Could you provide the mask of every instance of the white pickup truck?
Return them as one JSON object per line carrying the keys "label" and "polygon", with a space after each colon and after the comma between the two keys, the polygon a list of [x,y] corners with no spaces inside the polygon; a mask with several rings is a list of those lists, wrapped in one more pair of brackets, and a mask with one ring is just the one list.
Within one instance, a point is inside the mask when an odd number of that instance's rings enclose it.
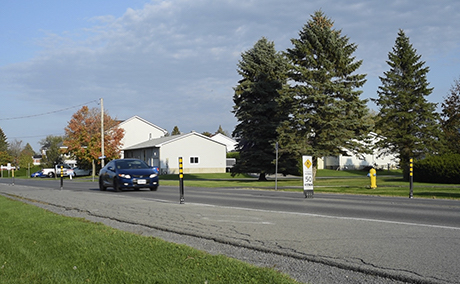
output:
{"label": "white pickup truck", "polygon": [[42,173],[44,176],[53,177],[60,177],[61,175],[61,165],[63,169],[63,176],[69,176],[73,175],[73,168],[66,164],[59,164],[54,167],[56,168],[46,168],[42,169]]}

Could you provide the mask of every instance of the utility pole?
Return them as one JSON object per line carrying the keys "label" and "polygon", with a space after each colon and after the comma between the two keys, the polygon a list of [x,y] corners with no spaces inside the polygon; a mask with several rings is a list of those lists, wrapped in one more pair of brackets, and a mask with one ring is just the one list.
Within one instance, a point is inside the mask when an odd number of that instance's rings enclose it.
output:
{"label": "utility pole", "polygon": [[278,151],[279,145],[277,141],[275,145],[276,155],[275,172],[275,190],[279,189],[278,188]]}
{"label": "utility pole", "polygon": [[103,98],[100,98],[101,112],[101,167],[102,169],[105,165],[104,158],[105,158],[104,153],[104,113],[103,102]]}

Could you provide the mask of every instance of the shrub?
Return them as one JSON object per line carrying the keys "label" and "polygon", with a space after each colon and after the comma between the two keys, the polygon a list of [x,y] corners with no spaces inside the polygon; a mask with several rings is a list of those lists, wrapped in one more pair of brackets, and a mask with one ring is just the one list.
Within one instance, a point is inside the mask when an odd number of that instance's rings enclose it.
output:
{"label": "shrub", "polygon": [[240,153],[238,152],[228,152],[226,156],[228,158],[234,158],[238,160],[240,155]]}
{"label": "shrub", "polygon": [[414,181],[420,182],[441,183],[447,183],[451,184],[456,183],[460,183],[460,154],[448,154],[450,155],[432,156],[428,157],[422,160],[414,161]]}

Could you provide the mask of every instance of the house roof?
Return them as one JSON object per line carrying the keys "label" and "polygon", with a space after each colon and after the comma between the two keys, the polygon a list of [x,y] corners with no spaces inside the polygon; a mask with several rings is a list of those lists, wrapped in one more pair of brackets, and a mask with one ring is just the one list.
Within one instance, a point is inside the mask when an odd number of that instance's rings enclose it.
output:
{"label": "house roof", "polygon": [[237,142],[236,140],[221,133],[218,133],[213,135],[212,134],[211,139],[215,140],[213,139],[221,139],[226,140],[230,143],[232,143],[236,144]]}
{"label": "house roof", "polygon": [[155,139],[150,140],[131,146],[124,149],[124,151],[129,150],[141,149],[146,148],[151,148],[156,147],[158,148],[166,144],[172,143],[175,141],[183,139],[190,136],[195,135],[205,139],[225,146],[223,143],[213,140],[208,137],[203,135],[196,132],[191,132],[189,133],[177,135],[167,136]]}
{"label": "house roof", "polygon": [[129,123],[128,122],[136,119],[153,127],[156,128],[166,134],[167,132],[168,131],[164,129],[142,118],[136,115],[123,121],[118,124],[118,127],[123,127],[123,124]]}

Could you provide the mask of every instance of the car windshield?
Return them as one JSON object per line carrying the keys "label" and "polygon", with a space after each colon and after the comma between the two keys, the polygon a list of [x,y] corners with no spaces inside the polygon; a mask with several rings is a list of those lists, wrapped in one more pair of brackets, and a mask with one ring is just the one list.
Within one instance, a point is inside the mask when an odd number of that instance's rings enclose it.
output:
{"label": "car windshield", "polygon": [[120,169],[146,169],[150,167],[144,162],[140,160],[129,160],[127,161],[118,161],[117,164],[117,168]]}

